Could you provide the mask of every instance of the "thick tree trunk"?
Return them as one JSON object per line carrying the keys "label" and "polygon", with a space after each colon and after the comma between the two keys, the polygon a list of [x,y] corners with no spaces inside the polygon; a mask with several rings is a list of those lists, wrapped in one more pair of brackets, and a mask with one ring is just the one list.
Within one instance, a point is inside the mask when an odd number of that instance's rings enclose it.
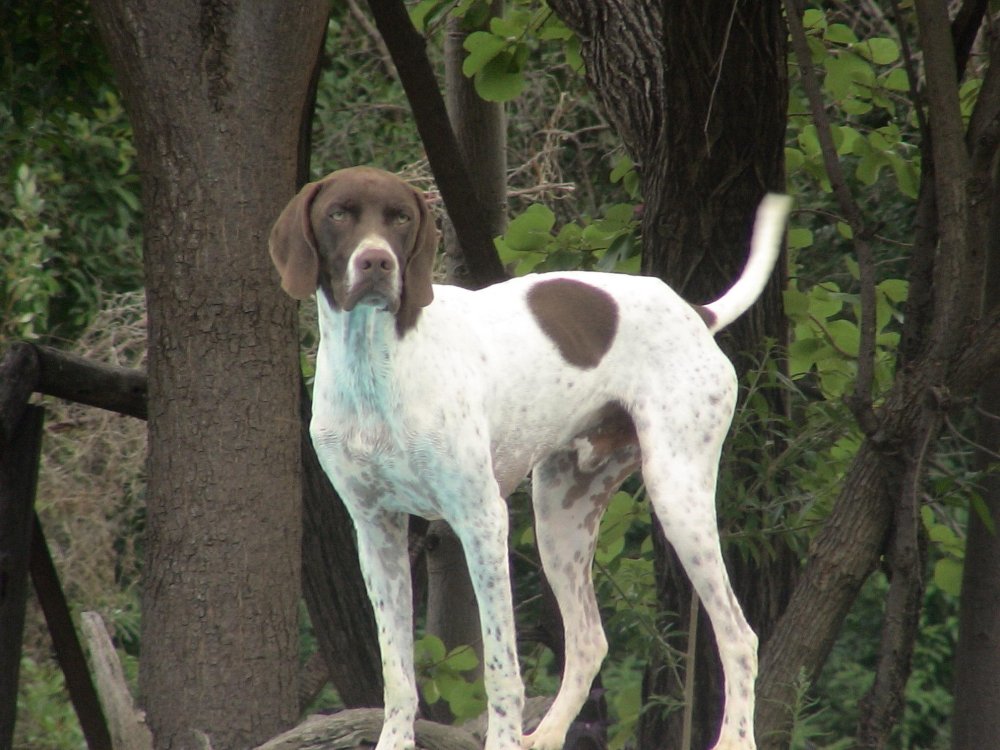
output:
{"label": "thick tree trunk", "polygon": [[194,748],[204,732],[217,750],[248,747],[290,725],[296,719],[301,517],[299,483],[298,360],[294,304],[281,293],[265,249],[271,223],[295,188],[298,144],[309,79],[324,30],[328,4],[317,0],[242,3],[128,0],[95,0],[93,7],[132,120],[143,181],[145,262],[149,325],[149,469],[140,687],[157,748]]}
{"label": "thick tree trunk", "polygon": [[[996,679],[1000,671],[1000,546],[995,531],[991,530],[975,510],[970,508],[961,597],[959,639],[955,657],[955,678],[952,741],[952,750],[975,750],[995,744],[1000,734],[1000,682]],[[1000,450],[1000,422],[995,415],[1000,414],[1000,385],[994,380],[980,391],[980,407],[993,416],[982,416],[979,433],[979,442],[993,452],[992,461]],[[1000,476],[995,471],[984,478],[982,494],[993,529],[1000,529]]]}
{"label": "thick tree trunk", "polygon": [[[641,172],[643,200],[643,272],[663,278],[692,302],[706,302],[719,296],[738,275],[744,263],[753,214],[764,192],[784,190],[783,152],[787,93],[785,28],[779,3],[682,2],[551,0],[550,5],[580,35],[589,84],[601,99],[606,116],[620,134]],[[752,625],[764,641],[784,606],[796,562],[788,550],[779,550],[774,559],[753,564],[730,561],[731,577]],[[785,275],[779,271],[759,304],[719,338],[742,372],[751,364],[739,354],[758,354],[766,335],[782,342],[786,337],[780,297]],[[693,747],[710,746],[717,733],[722,686],[711,629],[705,620],[699,628]],[[691,590],[685,575],[661,541],[658,548],[661,608],[687,614]],[[642,717],[640,747],[678,746],[683,732],[681,714],[664,716],[650,709]],[[655,662],[647,675],[645,694],[670,694],[679,698],[683,687],[675,683],[672,671]]]}
{"label": "thick tree trunk", "polygon": [[[988,746],[1000,736],[1000,650],[1000,545],[995,530],[1000,528],[1000,474],[993,470],[983,478],[981,493],[992,529],[974,508],[970,507],[959,616],[959,637],[955,658],[955,678],[952,741],[953,750],[971,750]],[[986,449],[980,453],[979,465],[984,469],[995,463],[1000,450],[1000,382],[993,378],[979,392],[980,415],[977,442]],[[997,210],[998,184],[995,178],[994,185],[991,239],[987,264],[985,306],[987,310],[1000,303],[1000,216]]]}

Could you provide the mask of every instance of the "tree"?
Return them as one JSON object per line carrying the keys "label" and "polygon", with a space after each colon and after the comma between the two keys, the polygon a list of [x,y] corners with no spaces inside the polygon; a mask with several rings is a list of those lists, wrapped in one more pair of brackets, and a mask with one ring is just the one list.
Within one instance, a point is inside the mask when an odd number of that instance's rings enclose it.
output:
{"label": "tree", "polygon": [[140,688],[158,747],[196,747],[198,731],[208,735],[216,749],[247,747],[282,730],[297,717],[298,606],[300,557],[298,363],[293,306],[279,290],[265,250],[270,224],[296,187],[298,145],[310,78],[324,31],[327,8],[324,2],[209,3],[100,0],[92,5],[133,123],[142,178],[149,333],[149,465]]}
{"label": "tree", "polygon": [[[994,92],[995,66],[988,69],[966,133],[962,125],[957,84],[983,11],[967,4],[951,26],[944,3],[929,0],[915,3],[925,70],[927,103],[917,109],[924,129],[921,142],[922,168],[914,248],[908,260],[909,294],[895,379],[876,407],[871,400],[873,309],[861,310],[862,341],[852,407],[865,436],[848,471],[837,502],[810,546],[808,561],[774,636],[764,649],[759,693],[772,699],[758,704],[758,727],[787,728],[796,674],[816,674],[860,585],[885,553],[891,583],[884,616],[879,661],[874,684],[864,700],[857,741],[864,746],[883,747],[901,710],[901,696],[908,677],[923,584],[923,563],[919,507],[930,453],[957,398],[970,394],[997,360],[997,311],[964,303],[981,298],[987,210],[995,199],[982,168],[994,158],[997,99]],[[845,216],[859,216],[837,170],[838,161],[832,139],[822,146],[826,171]],[[863,244],[873,236],[865,224],[851,222],[860,265],[862,285],[873,283],[872,269]],[[798,60],[811,59],[798,19],[800,10],[789,3],[789,17]],[[907,61],[912,88],[918,86],[911,59]],[[819,132],[830,131],[812,106]],[[900,18],[900,34],[906,39],[905,19]]]}

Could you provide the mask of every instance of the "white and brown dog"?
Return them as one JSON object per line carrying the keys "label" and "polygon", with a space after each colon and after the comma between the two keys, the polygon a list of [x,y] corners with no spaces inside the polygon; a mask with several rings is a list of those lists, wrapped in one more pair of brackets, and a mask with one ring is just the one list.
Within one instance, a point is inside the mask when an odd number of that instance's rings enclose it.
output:
{"label": "white and brown dog", "polygon": [[[431,271],[438,235],[421,194],[393,175],[373,168],[350,168],[305,186],[284,210],[271,232],[270,251],[285,290],[296,299],[317,295],[321,336],[316,365],[311,433],[319,459],[354,519],[363,573],[377,619],[385,687],[385,720],[377,750],[413,748],[417,693],[413,673],[411,595],[407,540],[407,513],[448,522],[463,543],[480,610],[488,701],[488,750],[559,749],[608,650],[590,576],[599,521],[612,493],[627,476],[640,467],[653,510],[711,618],[724,670],[726,704],[717,748],[752,749],[757,643],[731,588],[720,550],[715,507],[717,464],[735,405],[737,385],[732,366],[713,340],[713,334],[741,315],[762,292],[779,252],[789,200],[768,195],[758,212],[747,266],[733,287],[715,303],[691,306],[658,279],[605,273],[548,273],[513,279],[479,291],[432,285]],[[566,655],[561,688],[548,714],[533,734],[522,736],[523,687],[518,666],[508,567],[506,498],[530,472],[539,554],[564,618]]]}

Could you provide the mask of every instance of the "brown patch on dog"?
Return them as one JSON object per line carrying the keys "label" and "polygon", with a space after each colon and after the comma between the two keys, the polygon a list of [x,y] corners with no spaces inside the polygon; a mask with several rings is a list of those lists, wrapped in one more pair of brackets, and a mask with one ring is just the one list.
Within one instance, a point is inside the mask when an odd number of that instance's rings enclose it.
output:
{"label": "brown patch on dog", "polygon": [[[578,446],[578,464],[581,470],[591,472],[603,465],[612,455],[622,448],[637,443],[638,439],[633,420],[626,410],[618,403],[610,402],[598,411],[596,423],[582,431],[574,438],[573,443]],[[587,444],[584,451],[583,443]]]}
{"label": "brown patch on dog", "polygon": [[700,305],[692,304],[691,306],[694,310],[703,320],[707,328],[712,329],[715,324],[717,319],[715,314],[706,307]]}
{"label": "brown patch on dog", "polygon": [[596,367],[613,344],[618,324],[618,306],[614,299],[606,292],[583,282],[572,279],[558,278],[539,282],[530,288],[527,297],[528,306],[542,330],[554,343],[565,360],[570,364],[585,369]]}

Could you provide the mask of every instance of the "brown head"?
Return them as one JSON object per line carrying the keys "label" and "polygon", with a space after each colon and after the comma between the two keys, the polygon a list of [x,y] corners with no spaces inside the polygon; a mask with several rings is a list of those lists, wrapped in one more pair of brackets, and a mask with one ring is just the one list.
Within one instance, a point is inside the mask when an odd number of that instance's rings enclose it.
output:
{"label": "brown head", "polygon": [[269,244],[270,255],[280,275],[282,288],[295,299],[305,299],[319,288],[334,309],[350,311],[359,305],[373,305],[395,314],[400,335],[414,325],[421,309],[433,300],[431,272],[439,235],[422,194],[391,173],[368,167],[355,167],[336,171],[319,181],[307,184],[285,207],[272,229]]}

